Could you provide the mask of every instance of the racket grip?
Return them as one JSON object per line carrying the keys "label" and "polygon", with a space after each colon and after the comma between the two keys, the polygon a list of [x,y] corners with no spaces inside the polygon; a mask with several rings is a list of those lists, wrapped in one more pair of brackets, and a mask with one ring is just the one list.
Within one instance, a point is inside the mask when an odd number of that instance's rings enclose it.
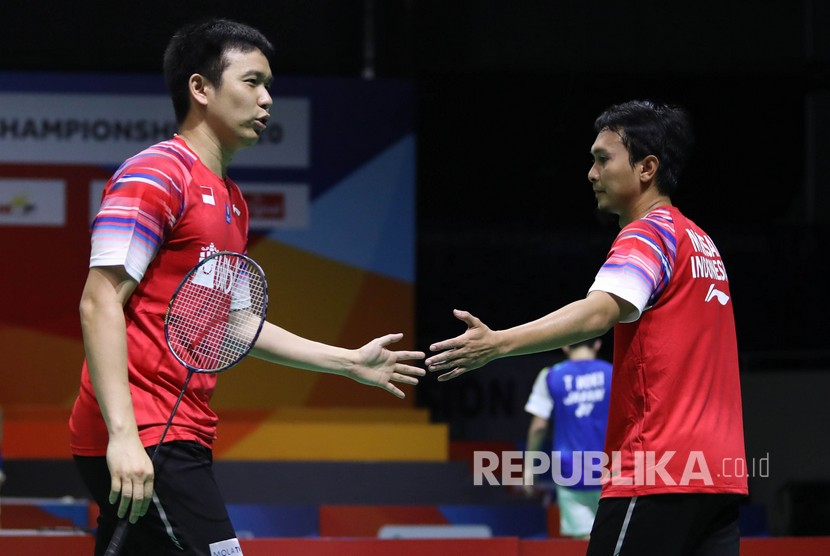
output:
{"label": "racket grip", "polygon": [[120,555],[123,543],[126,538],[126,535],[128,531],[129,521],[126,519],[121,519],[118,524],[111,538],[104,556],[116,556]]}

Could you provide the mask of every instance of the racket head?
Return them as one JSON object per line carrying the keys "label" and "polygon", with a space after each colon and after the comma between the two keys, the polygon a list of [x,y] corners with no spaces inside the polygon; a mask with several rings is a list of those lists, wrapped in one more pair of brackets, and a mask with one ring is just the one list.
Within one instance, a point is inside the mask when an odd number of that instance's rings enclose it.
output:
{"label": "racket head", "polygon": [[250,352],[260,333],[265,320],[268,304],[268,287],[263,270],[253,259],[240,253],[221,251],[204,258],[186,274],[176,289],[168,305],[164,320],[165,337],[170,351],[181,364],[191,371],[203,373],[216,373],[229,369],[238,363]]}

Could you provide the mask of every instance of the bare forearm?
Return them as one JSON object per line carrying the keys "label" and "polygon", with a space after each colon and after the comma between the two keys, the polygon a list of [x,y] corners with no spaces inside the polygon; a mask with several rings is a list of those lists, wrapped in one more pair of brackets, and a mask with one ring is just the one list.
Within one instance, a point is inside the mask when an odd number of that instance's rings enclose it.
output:
{"label": "bare forearm", "polygon": [[271,362],[307,370],[342,375],[346,375],[355,362],[355,356],[353,350],[333,346],[301,337],[271,323],[266,322],[254,347],[251,352],[252,356]]}
{"label": "bare forearm", "polygon": [[625,302],[605,292],[592,292],[584,299],[572,303],[536,320],[504,330],[493,330],[467,311],[454,310],[453,314],[467,325],[466,331],[457,337],[433,343],[429,349],[436,353],[425,361],[429,371],[445,373],[438,377],[439,382],[450,380],[499,358],[549,351],[584,340],[600,336],[609,330],[631,307],[624,308]]}
{"label": "bare forearm", "polygon": [[126,326],[124,320],[124,314],[120,306],[101,306],[90,304],[81,308],[81,327],[83,331],[86,356],[90,379],[110,436],[137,431],[130,390],[127,367]]}
{"label": "bare forearm", "polygon": [[122,434],[129,434],[137,431],[128,380],[125,323],[123,313],[118,306],[108,311],[103,308],[89,307],[86,311],[82,310],[82,326],[88,369],[97,400],[111,437]]}
{"label": "bare forearm", "polygon": [[86,359],[91,381],[111,439],[123,435],[137,435],[137,429],[129,385],[127,360],[126,327],[123,306],[137,284],[120,268],[106,268],[92,268],[89,273],[79,307]]}
{"label": "bare forearm", "polygon": [[403,335],[399,333],[388,334],[372,340],[358,349],[346,349],[325,344],[303,338],[270,323],[265,323],[252,355],[265,360],[303,369],[346,376],[362,384],[382,388],[401,399],[405,397],[405,393],[392,383],[396,382],[411,385],[419,383],[417,377],[425,375],[425,371],[405,362],[424,358],[423,352],[402,350],[394,351],[387,349],[390,344],[400,341]]}
{"label": "bare forearm", "polygon": [[598,292],[585,298],[571,303],[536,320],[504,330],[496,331],[499,356],[504,357],[542,352],[556,349],[605,334],[619,319],[619,307],[609,294]]}
{"label": "bare forearm", "polygon": [[526,451],[538,451],[543,445],[546,433],[546,429],[541,429],[531,428],[528,432],[526,447]]}

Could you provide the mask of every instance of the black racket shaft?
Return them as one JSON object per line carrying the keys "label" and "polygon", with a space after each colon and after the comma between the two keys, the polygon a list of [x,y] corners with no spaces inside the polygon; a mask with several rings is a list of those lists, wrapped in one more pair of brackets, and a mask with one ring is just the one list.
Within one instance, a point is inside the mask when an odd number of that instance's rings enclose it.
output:
{"label": "black racket shaft", "polygon": [[123,543],[126,538],[126,535],[128,531],[129,522],[126,518],[122,518],[119,522],[116,528],[104,556],[118,556],[121,552]]}

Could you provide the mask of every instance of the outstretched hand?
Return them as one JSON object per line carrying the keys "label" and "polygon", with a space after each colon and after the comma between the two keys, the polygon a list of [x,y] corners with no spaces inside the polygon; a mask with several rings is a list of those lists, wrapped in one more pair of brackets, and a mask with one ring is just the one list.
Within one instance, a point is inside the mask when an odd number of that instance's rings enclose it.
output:
{"label": "outstretched hand", "polygon": [[401,399],[405,398],[405,393],[392,383],[396,382],[403,384],[416,385],[419,381],[417,377],[425,376],[426,370],[403,363],[405,361],[420,360],[425,357],[424,352],[416,351],[393,351],[386,349],[388,345],[403,339],[403,333],[396,333],[377,338],[366,344],[358,350],[358,362],[351,370],[350,375],[354,380],[362,384],[380,387]]}
{"label": "outstretched hand", "polygon": [[498,357],[494,342],[494,334],[492,330],[469,312],[455,309],[452,314],[457,318],[467,324],[467,329],[462,335],[449,339],[434,343],[430,346],[430,350],[438,353],[426,359],[425,364],[430,372],[450,371],[438,376],[438,381],[447,381],[457,377],[467,372],[481,367]]}

